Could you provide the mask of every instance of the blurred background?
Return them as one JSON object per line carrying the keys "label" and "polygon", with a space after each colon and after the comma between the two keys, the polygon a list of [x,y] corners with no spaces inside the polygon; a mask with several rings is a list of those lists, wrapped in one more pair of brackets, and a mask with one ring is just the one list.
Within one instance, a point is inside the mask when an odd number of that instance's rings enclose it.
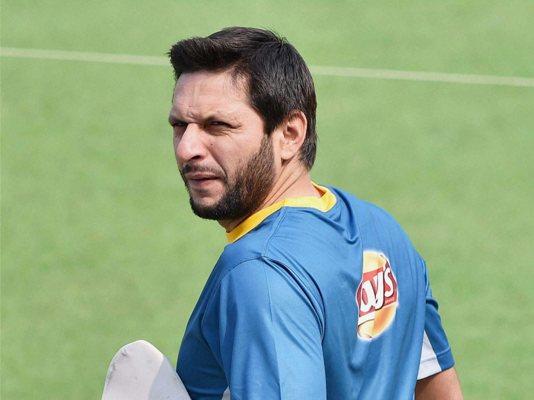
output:
{"label": "blurred background", "polygon": [[[338,186],[389,210],[399,220],[427,261],[435,296],[440,302],[443,322],[450,339],[466,399],[528,399],[534,391],[534,382],[527,371],[534,371],[533,209],[534,89],[534,1],[225,1],[3,1],[1,10],[2,224],[1,240],[2,286],[1,399],[69,398],[74,399],[99,399],[109,361],[122,344],[141,338],[151,341],[175,363],[185,325],[208,275],[226,241],[219,224],[194,218],[176,166],[167,119],[173,85],[172,71],[163,58],[172,43],[189,36],[203,36],[227,26],[240,25],[270,28],[287,37],[311,66],[323,66],[526,77],[531,86],[495,85],[317,75],[319,151],[312,178],[318,183]],[[131,56],[127,64],[90,60],[89,52],[161,57],[144,64]],[[56,50],[82,52],[79,61],[60,60]],[[20,49],[46,50],[21,57]]]}

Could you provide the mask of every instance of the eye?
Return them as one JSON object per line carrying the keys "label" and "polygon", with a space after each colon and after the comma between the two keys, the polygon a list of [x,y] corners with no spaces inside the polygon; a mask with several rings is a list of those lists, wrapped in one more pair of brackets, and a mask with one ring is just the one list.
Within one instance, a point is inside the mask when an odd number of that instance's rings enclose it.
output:
{"label": "eye", "polygon": [[186,122],[182,121],[176,121],[176,120],[171,122],[171,126],[175,135],[179,133],[183,133],[187,127],[188,124]]}
{"label": "eye", "polygon": [[174,137],[177,138],[181,137],[187,128],[187,123],[183,121],[177,121],[175,120],[171,122],[172,132]]}
{"label": "eye", "polygon": [[212,122],[211,120],[209,124],[212,126],[218,126],[229,127],[231,126],[227,123],[222,121],[217,120],[213,120]]}

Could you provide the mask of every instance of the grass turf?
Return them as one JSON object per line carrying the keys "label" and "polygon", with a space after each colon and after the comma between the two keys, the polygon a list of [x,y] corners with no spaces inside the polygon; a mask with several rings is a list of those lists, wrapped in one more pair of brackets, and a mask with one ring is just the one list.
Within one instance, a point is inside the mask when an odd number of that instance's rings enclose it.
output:
{"label": "grass turf", "polygon": [[[173,158],[170,131],[166,123],[172,85],[171,68],[2,58],[2,399],[65,398],[90,399],[100,396],[107,365],[114,352],[124,343],[139,338],[149,339],[174,361],[185,324],[205,280],[225,241],[218,225],[192,217]],[[403,225],[429,264],[433,287],[453,349],[467,399],[526,399],[534,386],[524,371],[534,370],[533,346],[532,237],[534,225],[530,205],[534,193],[529,174],[534,165],[530,154],[534,144],[534,89],[450,84],[316,77],[320,147],[313,175],[317,182],[337,185],[390,210]],[[49,2],[34,6],[12,0],[3,2],[1,46],[154,55],[161,55],[178,39],[194,35],[203,35],[228,25],[273,27],[295,44],[309,64],[505,75],[534,76],[528,39],[534,36],[529,17],[534,9],[530,2],[384,2],[376,3],[276,1],[214,3],[162,1],[134,5],[130,2]]]}

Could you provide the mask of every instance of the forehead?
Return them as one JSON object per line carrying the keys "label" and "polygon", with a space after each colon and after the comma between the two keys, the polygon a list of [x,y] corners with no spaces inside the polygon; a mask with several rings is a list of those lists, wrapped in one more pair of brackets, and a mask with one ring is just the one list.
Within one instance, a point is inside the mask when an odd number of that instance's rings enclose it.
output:
{"label": "forehead", "polygon": [[244,85],[239,79],[235,79],[229,71],[220,72],[198,71],[199,72],[185,73],[180,76],[176,84],[173,95],[173,104],[171,113],[184,118],[200,118],[208,115],[219,114],[236,117],[244,113],[255,112],[250,105],[246,94]]}

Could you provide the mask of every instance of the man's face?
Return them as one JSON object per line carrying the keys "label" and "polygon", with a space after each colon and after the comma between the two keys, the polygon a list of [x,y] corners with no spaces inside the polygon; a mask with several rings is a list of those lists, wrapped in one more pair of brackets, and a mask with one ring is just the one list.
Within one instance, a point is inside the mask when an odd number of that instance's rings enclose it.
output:
{"label": "man's face", "polygon": [[188,190],[192,209],[200,217],[219,221],[240,219],[248,215],[260,206],[271,189],[274,179],[273,149],[270,138],[265,134],[263,121],[259,114],[250,106],[243,85],[233,79],[230,72],[200,72],[182,74],[176,83],[169,120],[173,128],[173,142],[179,170]]}

